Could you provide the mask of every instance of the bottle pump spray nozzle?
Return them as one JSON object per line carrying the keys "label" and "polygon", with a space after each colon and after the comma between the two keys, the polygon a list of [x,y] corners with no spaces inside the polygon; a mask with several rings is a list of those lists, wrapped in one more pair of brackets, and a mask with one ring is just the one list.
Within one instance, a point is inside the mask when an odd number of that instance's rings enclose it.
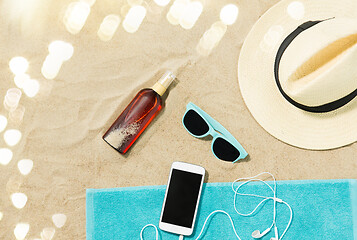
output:
{"label": "bottle pump spray nozzle", "polygon": [[153,87],[152,89],[156,92],[161,96],[163,95],[169,86],[176,77],[171,71],[166,71],[165,73],[160,79]]}

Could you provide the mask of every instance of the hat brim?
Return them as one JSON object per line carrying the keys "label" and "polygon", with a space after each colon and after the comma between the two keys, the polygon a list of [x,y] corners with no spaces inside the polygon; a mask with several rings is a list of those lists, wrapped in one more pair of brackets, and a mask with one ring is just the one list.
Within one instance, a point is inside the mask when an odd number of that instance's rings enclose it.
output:
{"label": "hat brim", "polygon": [[238,63],[238,80],[243,98],[252,115],[261,126],[274,137],[286,143],[300,148],[316,150],[333,149],[357,142],[357,98],[341,108],[328,113],[319,114],[306,112],[297,108],[285,100],[277,88],[274,78],[274,62],[277,50],[285,37],[306,21],[327,19],[333,17],[344,17],[357,19],[357,0],[342,0],[337,2],[333,0],[316,0],[312,1],[306,0],[297,1],[283,0],[271,8],[258,20],[249,33],[242,47]]}

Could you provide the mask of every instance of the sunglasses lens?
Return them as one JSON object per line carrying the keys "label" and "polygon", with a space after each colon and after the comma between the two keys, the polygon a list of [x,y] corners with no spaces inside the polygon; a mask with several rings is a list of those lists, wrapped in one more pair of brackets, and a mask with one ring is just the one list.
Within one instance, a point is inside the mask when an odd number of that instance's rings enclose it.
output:
{"label": "sunglasses lens", "polygon": [[216,139],[213,144],[213,150],[215,154],[219,159],[232,162],[236,160],[240,155],[240,153],[237,148],[236,148],[230,143],[224,139],[219,137],[219,138]]}
{"label": "sunglasses lens", "polygon": [[183,121],[184,124],[188,131],[197,136],[201,136],[205,134],[209,131],[209,127],[203,118],[196,112],[192,110],[189,110],[185,115]]}

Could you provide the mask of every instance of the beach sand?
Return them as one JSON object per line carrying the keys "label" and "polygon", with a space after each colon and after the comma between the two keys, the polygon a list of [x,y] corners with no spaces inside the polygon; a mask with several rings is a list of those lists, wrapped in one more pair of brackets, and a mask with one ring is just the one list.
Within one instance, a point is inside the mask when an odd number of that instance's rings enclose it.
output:
{"label": "beach sand", "polygon": [[[238,86],[237,71],[238,57],[245,37],[257,19],[277,1],[261,0],[219,1],[207,0],[202,14],[194,27],[190,30],[171,25],[165,16],[170,6],[156,8],[153,2],[149,1],[152,8],[137,33],[126,33],[121,25],[111,41],[102,42],[96,34],[101,21],[108,14],[120,14],[125,1],[103,0],[95,3],[84,27],[79,34],[73,35],[67,32],[62,20],[66,7],[71,1],[51,1],[31,0],[37,8],[27,9],[29,13],[21,15],[13,15],[10,0],[3,0],[0,12],[0,70],[1,76],[0,89],[1,97],[5,96],[7,89],[14,87],[13,75],[8,66],[10,58],[23,55],[30,62],[28,74],[39,81],[41,88],[36,97],[30,98],[23,94],[20,103],[26,110],[21,124],[9,120],[7,129],[15,128],[22,132],[22,140],[15,146],[10,148],[14,154],[11,162],[5,166],[0,165],[0,211],[4,214],[0,224],[0,239],[14,239],[13,231],[18,222],[30,223],[28,239],[39,237],[43,227],[54,227],[51,218],[53,214],[62,213],[68,217],[64,227],[56,230],[54,239],[85,239],[85,189],[90,188],[108,188],[166,184],[172,161],[182,161],[200,165],[206,168],[209,182],[230,182],[239,177],[252,176],[263,171],[274,173],[278,180],[357,178],[356,144],[330,151],[309,151],[290,146],[276,139],[263,130],[253,118],[244,103]],[[165,107],[132,148],[125,156],[121,155],[102,140],[102,136],[125,107],[140,89],[153,86],[166,69],[172,69],[178,78],[165,95]],[[220,161],[214,157],[211,151],[211,140],[193,138],[183,127],[181,121],[186,105],[190,100],[217,120],[231,132],[249,153],[249,157],[236,164]],[[237,22],[229,27],[217,47],[206,57],[198,56],[196,46],[203,33],[215,22],[219,20],[220,10],[225,4],[235,2],[240,10]],[[55,40],[63,40],[74,45],[74,56],[64,63],[57,77],[50,81],[41,75],[41,66],[48,53],[48,44]],[[26,206],[19,210],[13,206],[10,197],[14,192],[24,192],[28,198]],[[22,159],[31,159],[35,163],[31,172],[28,176],[21,175],[17,167],[17,162]],[[8,147],[1,136],[0,147]],[[9,112],[2,107],[1,114],[8,116]]]}

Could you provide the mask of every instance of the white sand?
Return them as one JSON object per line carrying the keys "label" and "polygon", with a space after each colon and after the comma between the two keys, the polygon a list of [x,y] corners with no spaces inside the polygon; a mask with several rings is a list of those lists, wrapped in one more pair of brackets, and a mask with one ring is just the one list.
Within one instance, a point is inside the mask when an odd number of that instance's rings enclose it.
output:
{"label": "white sand", "polygon": [[[125,33],[121,25],[111,41],[103,43],[96,34],[103,18],[112,13],[120,14],[120,7],[124,5],[124,0],[119,1],[109,0],[97,1],[82,31],[76,35],[68,34],[60,18],[70,0],[55,1],[31,0],[34,4],[38,2],[43,3],[31,14],[11,17],[11,11],[1,6],[0,25],[0,74],[0,92],[3,97],[8,88],[14,87],[13,76],[8,67],[9,59],[18,55],[26,57],[30,63],[28,74],[41,82],[41,90],[35,98],[29,98],[23,95],[20,102],[26,109],[22,125],[9,122],[8,128],[17,128],[24,134],[19,144],[11,148],[14,154],[12,161],[6,166],[0,165],[0,211],[4,214],[0,224],[0,239],[14,239],[13,230],[18,222],[30,223],[29,238],[39,237],[44,227],[55,227],[51,220],[52,214],[63,213],[68,217],[63,228],[56,230],[54,239],[85,239],[85,189],[165,184],[172,161],[185,161],[204,166],[208,173],[208,182],[227,182],[239,177],[254,175],[262,171],[271,171],[279,179],[302,179],[357,178],[356,165],[357,144],[331,151],[310,151],[294,148],[277,140],[264,131],[251,116],[242,99],[237,80],[237,61],[244,38],[254,23],[277,0],[239,0],[240,13],[237,23],[228,27],[226,34],[209,57],[198,57],[195,48],[202,35],[219,17],[219,10],[227,3],[236,2],[225,0],[219,1],[207,0],[202,15],[191,31],[169,24],[165,17],[168,7],[155,9],[156,15],[149,12],[140,29],[134,34]],[[163,110],[126,156],[122,156],[102,140],[102,136],[140,88],[152,86],[168,67],[177,73],[178,83],[171,87]],[[189,101],[194,102],[221,123],[237,138],[250,154],[250,158],[233,165],[216,159],[211,152],[211,142],[194,138],[182,127],[181,120]],[[45,80],[41,74],[41,66],[48,53],[48,44],[55,40],[63,40],[74,44],[74,56],[64,64],[58,76],[53,80]],[[19,210],[12,206],[10,195],[15,192],[27,193],[28,201],[25,207]],[[22,176],[17,168],[17,162],[24,158],[34,160],[33,170],[26,176]],[[17,2],[12,0],[2,0],[2,3]],[[0,146],[5,147],[5,143],[1,137]],[[5,109],[1,108],[2,114],[9,114]]]}
{"label": "white sand", "polygon": [[118,128],[113,130],[109,132],[105,139],[109,144],[116,148],[119,148],[120,146],[128,141],[130,136],[133,136],[137,134],[140,127],[140,124],[138,123],[132,123],[127,126]]}

